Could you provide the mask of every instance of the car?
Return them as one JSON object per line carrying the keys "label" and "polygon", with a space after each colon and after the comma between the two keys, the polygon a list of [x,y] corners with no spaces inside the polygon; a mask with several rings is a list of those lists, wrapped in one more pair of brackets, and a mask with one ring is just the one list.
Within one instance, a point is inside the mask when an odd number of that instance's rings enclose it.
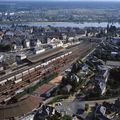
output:
{"label": "car", "polygon": [[76,95],[76,99],[81,100],[83,100],[84,99],[86,95],[85,95],[81,93]]}
{"label": "car", "polygon": [[57,102],[56,104],[55,102],[55,106],[61,106],[63,104],[61,102]]}
{"label": "car", "polygon": [[76,113],[78,115],[80,115],[84,113],[84,110],[82,109],[78,109]]}

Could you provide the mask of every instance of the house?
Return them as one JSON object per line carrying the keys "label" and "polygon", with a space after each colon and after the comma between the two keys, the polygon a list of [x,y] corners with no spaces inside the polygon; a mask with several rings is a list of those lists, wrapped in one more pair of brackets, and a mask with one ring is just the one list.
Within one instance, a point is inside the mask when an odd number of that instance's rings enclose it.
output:
{"label": "house", "polygon": [[115,68],[120,67],[120,62],[118,61],[107,61],[106,64],[107,65],[114,68],[115,66]]}
{"label": "house", "polygon": [[110,120],[110,119],[106,117],[105,112],[106,114],[106,108],[104,106],[100,105],[97,104],[95,107],[94,114],[94,118],[96,118],[98,120]]}
{"label": "house", "polygon": [[40,87],[37,89],[36,90],[35,92],[34,90],[34,95],[46,98],[50,97],[55,90],[56,90],[58,86],[56,85],[54,85],[50,83],[46,84],[45,84]]}
{"label": "house", "polygon": [[87,64],[86,64],[82,67],[82,71],[87,71],[89,69]]}
{"label": "house", "polygon": [[95,109],[93,110],[91,115],[86,117],[85,120],[110,120],[109,117],[108,119],[105,113],[106,113],[106,108],[103,106],[99,104],[95,104],[97,105],[93,108]]}
{"label": "house", "polygon": [[13,43],[12,45],[12,49],[15,50],[17,49],[16,43]]}
{"label": "house", "polygon": [[[72,120],[80,120],[75,116],[74,117],[73,115]],[[81,120],[83,120],[82,118]]]}
{"label": "house", "polygon": [[77,81],[75,82],[79,83],[79,80],[78,76],[72,73],[70,77],[71,82],[72,81]]}
{"label": "house", "polygon": [[120,99],[118,99],[120,98],[116,99],[114,103],[110,103],[106,102],[103,103],[103,107],[104,105],[108,111],[109,110],[114,113],[119,113],[120,109]]}
{"label": "house", "polygon": [[63,41],[64,39],[66,42],[67,36],[66,34],[62,34]]}
{"label": "house", "polygon": [[99,84],[99,86],[101,90],[101,94],[103,95],[105,93],[106,89],[106,85],[104,81],[101,81]]}
{"label": "house", "polygon": [[37,39],[34,39],[34,38],[30,40],[30,47],[35,47],[37,44]]}
{"label": "house", "polygon": [[59,87],[56,85],[54,86],[47,91],[45,93],[41,94],[41,97],[49,98],[52,94],[54,91],[55,93],[55,90]]}
{"label": "house", "polygon": [[97,76],[100,78],[105,80],[105,82],[107,82],[109,75],[109,68],[107,66],[99,65],[98,65],[97,69],[98,67],[98,72]]}
{"label": "house", "polygon": [[120,101],[119,97],[116,101],[115,99],[115,104],[114,105],[116,109],[117,107],[117,111],[120,111]]}
{"label": "house", "polygon": [[63,90],[68,93],[71,91],[72,87],[70,84],[67,84],[64,88]]}
{"label": "house", "polygon": [[0,64],[0,72],[4,70],[4,68],[2,64]]}
{"label": "house", "polygon": [[0,57],[0,61],[1,63],[4,59],[4,55],[1,54]]}
{"label": "house", "polygon": [[103,95],[106,91],[106,85],[105,80],[97,78],[96,76],[95,79],[95,84],[96,90],[97,90],[99,94]]}
{"label": "house", "polygon": [[53,107],[49,106],[47,106],[43,105],[41,109],[37,111],[37,112],[34,117],[34,120],[42,120],[49,116],[54,115],[56,111]]}
{"label": "house", "polygon": [[54,38],[52,39],[48,39],[48,43],[50,46],[51,44],[53,48],[59,47],[63,46],[63,44],[61,40]]}
{"label": "house", "polygon": [[14,35],[14,32],[10,31],[6,31],[5,35],[11,37],[15,36]]}
{"label": "house", "polygon": [[94,69],[95,66],[94,65],[88,58],[86,61],[86,64],[90,67]]}
{"label": "house", "polygon": [[87,75],[89,71],[89,66],[86,64],[85,63],[82,67],[82,69],[80,71],[80,75],[83,76]]}
{"label": "house", "polygon": [[72,70],[72,66],[69,67],[69,68],[65,70],[65,72],[66,74],[71,73]]}
{"label": "house", "polygon": [[105,65],[105,62],[103,60],[99,59],[97,61],[99,65]]}
{"label": "house", "polygon": [[119,43],[120,42],[120,38],[119,37],[115,37],[110,40],[115,44]]}
{"label": "house", "polygon": [[27,39],[23,41],[23,48],[30,48],[30,41]]}
{"label": "house", "polygon": [[41,41],[39,40],[37,40],[36,46],[39,47],[42,45]]}
{"label": "house", "polygon": [[74,37],[69,37],[68,40],[69,42],[73,42],[74,41]]}
{"label": "house", "polygon": [[111,57],[114,58],[120,53],[117,52],[111,52]]}

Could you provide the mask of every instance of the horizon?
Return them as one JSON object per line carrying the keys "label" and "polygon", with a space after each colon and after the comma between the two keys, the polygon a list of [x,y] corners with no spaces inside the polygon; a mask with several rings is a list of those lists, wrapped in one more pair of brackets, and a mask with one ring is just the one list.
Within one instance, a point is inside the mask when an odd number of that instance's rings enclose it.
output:
{"label": "horizon", "polygon": [[0,0],[0,2],[120,2],[120,0]]}

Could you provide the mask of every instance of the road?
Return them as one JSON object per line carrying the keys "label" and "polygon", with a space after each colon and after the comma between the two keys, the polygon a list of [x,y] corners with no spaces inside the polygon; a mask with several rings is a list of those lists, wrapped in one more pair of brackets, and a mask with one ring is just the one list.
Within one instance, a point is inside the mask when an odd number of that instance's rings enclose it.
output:
{"label": "road", "polygon": [[78,108],[79,109],[84,109],[85,108],[85,104],[89,104],[90,107],[94,107],[96,103],[101,104],[104,102],[114,103],[114,102],[117,98],[118,97],[114,98],[102,100],[87,101],[81,101],[76,99],[72,100],[74,99],[67,99],[61,102],[63,104],[60,106],[55,106],[55,109],[58,111],[66,113],[67,115],[71,115],[76,114]]}

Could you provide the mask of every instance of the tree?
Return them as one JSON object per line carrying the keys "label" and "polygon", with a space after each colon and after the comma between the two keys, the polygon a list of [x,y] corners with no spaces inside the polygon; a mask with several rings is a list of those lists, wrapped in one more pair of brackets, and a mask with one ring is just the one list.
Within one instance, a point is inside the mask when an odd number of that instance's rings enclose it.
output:
{"label": "tree", "polygon": [[88,111],[89,109],[89,104],[85,104],[85,111]]}
{"label": "tree", "polygon": [[68,115],[66,115],[62,117],[61,120],[72,120],[72,117]]}
{"label": "tree", "polygon": [[4,51],[10,51],[11,50],[11,46],[9,45],[4,45],[0,44],[0,51],[6,52]]}
{"label": "tree", "polygon": [[77,73],[80,69],[80,62],[78,61],[75,62],[77,63],[74,63],[72,67],[72,71],[71,72],[73,73]]}

